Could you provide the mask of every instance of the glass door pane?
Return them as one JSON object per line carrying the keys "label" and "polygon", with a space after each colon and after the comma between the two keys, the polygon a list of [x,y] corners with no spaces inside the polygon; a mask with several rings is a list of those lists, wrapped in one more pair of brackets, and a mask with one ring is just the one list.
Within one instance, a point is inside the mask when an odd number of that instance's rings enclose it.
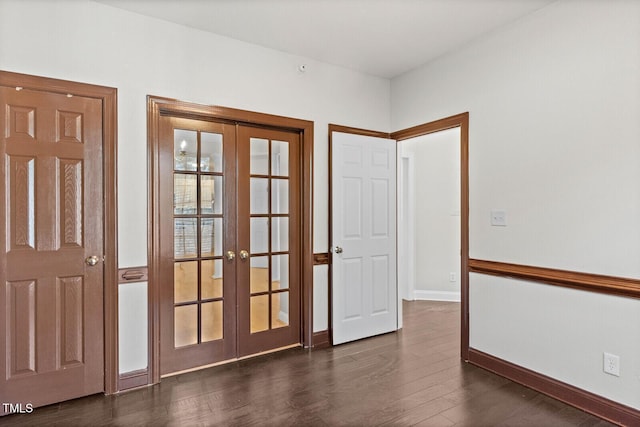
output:
{"label": "glass door pane", "polygon": [[194,130],[174,129],[173,213],[174,221],[174,347],[183,347],[224,338],[223,326],[224,296],[222,281],[223,229],[224,171],[222,134]]}
{"label": "glass door pane", "polygon": [[227,250],[235,251],[236,241],[236,181],[237,169],[236,125],[162,115],[158,123],[159,152],[154,183],[158,185],[157,198],[154,202],[158,223],[153,226],[158,229],[156,244],[159,274],[156,279],[160,288],[160,369],[162,375],[231,359],[237,355],[236,322],[236,263],[225,256]]}
{"label": "glass door pane", "polygon": [[[289,198],[289,157],[289,142],[262,138],[250,138],[250,152],[250,228],[251,256],[250,269],[251,333],[260,332],[288,325],[288,293],[280,288],[279,281],[268,279],[281,274],[282,264],[279,257],[275,264],[273,253],[277,253],[281,256],[287,256],[290,236],[288,228]],[[288,276],[288,271],[283,273]],[[287,321],[278,320],[282,318]]]}

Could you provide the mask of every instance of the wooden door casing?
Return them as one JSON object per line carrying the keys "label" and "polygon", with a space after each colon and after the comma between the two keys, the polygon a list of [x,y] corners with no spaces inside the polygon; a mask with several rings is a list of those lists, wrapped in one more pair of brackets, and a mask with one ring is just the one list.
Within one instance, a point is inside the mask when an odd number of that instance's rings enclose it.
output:
{"label": "wooden door casing", "polygon": [[[0,382],[0,396],[13,402],[37,406],[104,391],[103,272],[104,241],[103,236],[103,106],[100,99],[31,90],[2,87],[0,94],[2,109],[0,127],[4,132],[0,140],[0,171],[3,181],[0,191],[0,221],[6,229],[0,250],[0,318],[8,319],[2,335],[1,360],[4,374]],[[99,262],[93,267],[86,266],[84,259],[95,255]]]}

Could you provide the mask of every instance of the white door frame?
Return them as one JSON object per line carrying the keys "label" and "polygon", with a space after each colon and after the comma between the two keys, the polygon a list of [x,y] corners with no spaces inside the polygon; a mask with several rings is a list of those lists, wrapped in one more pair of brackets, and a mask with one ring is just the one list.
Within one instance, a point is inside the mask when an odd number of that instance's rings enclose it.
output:
{"label": "white door frame", "polygon": [[[411,301],[415,300],[415,239],[414,234],[415,214],[415,199],[409,195],[414,194],[414,155],[411,153],[403,153],[402,144],[398,145],[398,242],[404,242],[404,245],[398,245],[398,284],[399,306],[401,307],[403,299]],[[399,324],[402,324],[402,319],[399,317]],[[401,310],[398,316],[402,315]]]}

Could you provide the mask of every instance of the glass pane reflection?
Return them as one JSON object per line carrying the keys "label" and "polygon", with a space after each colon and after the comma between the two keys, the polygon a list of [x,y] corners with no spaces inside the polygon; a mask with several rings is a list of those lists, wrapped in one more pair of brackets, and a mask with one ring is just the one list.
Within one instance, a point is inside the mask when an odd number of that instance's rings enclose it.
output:
{"label": "glass pane reflection", "polygon": [[201,214],[222,214],[223,190],[223,177],[217,176],[201,175],[200,178],[201,182],[200,197]]}
{"label": "glass pane reflection", "polygon": [[250,174],[257,175],[268,175],[268,163],[269,141],[265,139],[254,138],[250,138]]}
{"label": "glass pane reflection", "polygon": [[250,279],[250,292],[253,293],[265,292],[269,290],[268,273],[268,256],[262,256],[260,257],[251,257],[250,268],[251,266]]}
{"label": "glass pane reflection", "polygon": [[197,171],[197,132],[188,130],[174,129],[174,170],[179,171]]}
{"label": "glass pane reflection", "polygon": [[271,218],[272,225],[271,236],[271,247],[272,252],[281,252],[288,251],[289,237],[289,219],[286,217]]}
{"label": "glass pane reflection", "polygon": [[271,179],[271,189],[272,193],[271,202],[271,212],[277,214],[285,214],[289,213],[289,180],[285,179]]}
{"label": "glass pane reflection", "polygon": [[185,306],[174,307],[174,347],[180,347],[197,343],[197,305],[189,305]]}
{"label": "glass pane reflection", "polygon": [[271,275],[271,284],[272,290],[283,289],[289,289],[289,254],[284,254],[282,255],[278,255],[272,256]]}
{"label": "glass pane reflection", "polygon": [[222,254],[222,218],[201,218],[201,257],[211,257]]}
{"label": "glass pane reflection", "polygon": [[222,159],[223,142],[221,134],[202,132],[201,135],[201,147],[200,170],[203,172],[223,172],[222,167],[223,162]]}
{"label": "glass pane reflection", "polygon": [[174,263],[174,302],[177,303],[193,301],[197,300],[198,285],[197,276],[198,261],[190,261],[188,262],[178,262]]}
{"label": "glass pane reflection", "polygon": [[174,174],[174,188],[173,192],[174,210],[174,214],[178,215],[183,214],[195,214],[197,207],[197,176],[188,174]]}
{"label": "glass pane reflection", "polygon": [[201,323],[202,327],[201,336],[201,342],[211,341],[221,339],[223,338],[223,302],[221,301],[212,302],[201,304]]}
{"label": "glass pane reflection", "polygon": [[272,141],[271,146],[271,175],[285,176],[289,176],[289,170],[288,166],[289,158],[289,149],[288,142],[284,141]]}
{"label": "glass pane reflection", "polygon": [[268,319],[269,303],[269,295],[262,295],[260,296],[254,296],[250,298],[250,322],[251,334],[269,329]]}
{"label": "glass pane reflection", "polygon": [[269,235],[268,230],[268,218],[259,217],[257,218],[250,218],[250,252],[255,254],[268,252],[268,239]]}
{"label": "glass pane reflection", "polygon": [[174,256],[176,259],[197,257],[197,218],[174,218]]}
{"label": "glass pane reflection", "polygon": [[223,295],[223,265],[222,260],[218,259],[216,260],[205,260],[201,261],[201,298],[204,299],[221,298]]}
{"label": "glass pane reflection", "polygon": [[268,204],[268,178],[250,178],[250,214],[267,214],[269,209]]}
{"label": "glass pane reflection", "polygon": [[277,293],[271,295],[271,309],[272,311],[271,318],[272,329],[280,328],[281,327],[285,327],[289,325],[289,292],[283,292]]}

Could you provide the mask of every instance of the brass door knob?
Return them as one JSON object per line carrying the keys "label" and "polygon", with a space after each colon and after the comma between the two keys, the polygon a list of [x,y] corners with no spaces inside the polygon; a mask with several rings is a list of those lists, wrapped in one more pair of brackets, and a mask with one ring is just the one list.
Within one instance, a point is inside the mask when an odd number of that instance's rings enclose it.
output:
{"label": "brass door knob", "polygon": [[239,254],[241,259],[245,260],[250,257],[248,251],[244,250],[241,250]]}
{"label": "brass door knob", "polygon": [[236,255],[234,251],[229,250],[229,251],[226,252],[226,258],[230,261],[234,260]]}
{"label": "brass door knob", "polygon": [[94,255],[86,258],[85,259],[85,263],[89,266],[93,266],[97,265],[99,261],[99,257],[95,255]]}

